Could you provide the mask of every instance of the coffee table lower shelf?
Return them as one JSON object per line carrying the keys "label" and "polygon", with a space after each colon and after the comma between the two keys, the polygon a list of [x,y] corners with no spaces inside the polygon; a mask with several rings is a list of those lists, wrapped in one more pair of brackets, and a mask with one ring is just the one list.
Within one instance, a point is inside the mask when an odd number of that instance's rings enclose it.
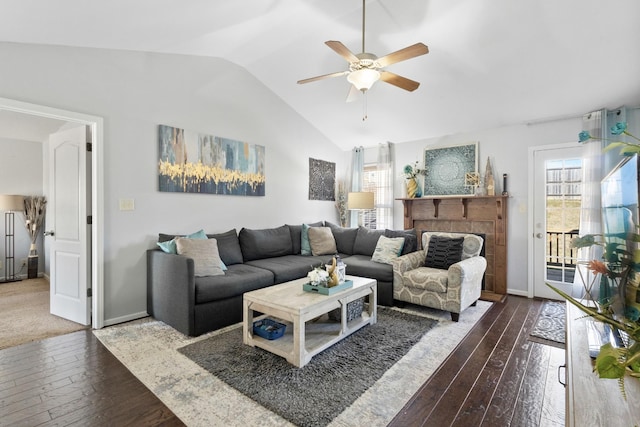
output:
{"label": "coffee table lower shelf", "polygon": [[[284,358],[290,363],[298,367],[306,365],[312,357],[365,326],[376,323],[377,284],[375,280],[353,277],[359,285],[330,296],[302,292],[302,282],[293,281],[267,289],[246,293],[243,302],[243,343],[258,347]],[[285,334],[277,339],[269,340],[253,334],[253,322],[266,317],[271,318],[287,325]],[[369,305],[362,315],[347,322],[346,309],[347,303],[369,295]],[[335,308],[341,308],[343,314],[340,322],[330,320],[327,313]],[[288,304],[285,298],[279,299],[283,295],[289,295]],[[264,313],[254,317],[254,312]]]}

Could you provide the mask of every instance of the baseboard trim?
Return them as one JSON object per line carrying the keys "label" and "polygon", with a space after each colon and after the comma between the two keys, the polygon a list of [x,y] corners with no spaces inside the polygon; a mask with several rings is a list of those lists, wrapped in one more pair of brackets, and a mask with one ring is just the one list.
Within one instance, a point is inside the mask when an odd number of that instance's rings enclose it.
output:
{"label": "baseboard trim", "polygon": [[105,319],[103,326],[105,327],[127,322],[150,316],[146,311],[144,312],[133,313],[131,314],[111,319]]}
{"label": "baseboard trim", "polygon": [[526,298],[528,298],[528,291],[524,290],[507,290],[508,294],[525,297]]}

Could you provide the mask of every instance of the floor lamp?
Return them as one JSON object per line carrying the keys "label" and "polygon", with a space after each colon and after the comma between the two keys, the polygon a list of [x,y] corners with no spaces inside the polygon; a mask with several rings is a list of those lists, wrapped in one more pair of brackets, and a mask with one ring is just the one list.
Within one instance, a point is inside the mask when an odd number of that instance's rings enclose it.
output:
{"label": "floor lamp", "polygon": [[0,195],[0,211],[5,211],[4,217],[5,221],[5,261],[4,265],[5,273],[5,277],[4,281],[0,281],[0,283],[13,282],[21,280],[16,277],[15,270],[15,211],[21,212],[24,209],[22,196],[12,195]]}
{"label": "floor lamp", "polygon": [[[347,210],[356,210],[361,211],[374,209],[374,192],[349,192],[347,199]],[[358,212],[358,226],[363,225],[362,216],[362,212]]]}

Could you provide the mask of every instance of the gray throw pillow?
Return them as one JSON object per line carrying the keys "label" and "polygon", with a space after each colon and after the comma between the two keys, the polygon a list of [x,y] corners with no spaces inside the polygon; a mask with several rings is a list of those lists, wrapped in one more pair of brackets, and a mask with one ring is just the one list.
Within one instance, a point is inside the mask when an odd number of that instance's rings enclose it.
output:
{"label": "gray throw pillow", "polygon": [[207,238],[215,238],[217,241],[219,254],[224,264],[228,265],[239,264],[243,263],[243,257],[236,229],[235,228],[223,233],[213,234],[207,234]]}
{"label": "gray throw pillow", "polygon": [[442,269],[446,270],[453,264],[461,261],[464,237],[452,238],[433,235],[429,240],[427,252],[425,260],[425,266],[428,267]]}
{"label": "gray throw pillow", "polygon": [[216,239],[192,239],[180,237],[176,239],[177,253],[193,259],[194,261],[195,277],[223,275],[225,274],[221,267],[221,261],[218,250]]}
{"label": "gray throw pillow", "polygon": [[356,237],[354,243],[353,254],[362,255],[372,256],[375,250],[378,241],[380,236],[384,234],[384,230],[370,230],[362,226],[358,228]]}
{"label": "gray throw pillow", "polygon": [[353,251],[354,245],[358,230],[357,228],[346,228],[333,224],[329,222],[325,221],[326,226],[330,228],[332,232],[336,242],[337,252],[348,255],[353,255]]}

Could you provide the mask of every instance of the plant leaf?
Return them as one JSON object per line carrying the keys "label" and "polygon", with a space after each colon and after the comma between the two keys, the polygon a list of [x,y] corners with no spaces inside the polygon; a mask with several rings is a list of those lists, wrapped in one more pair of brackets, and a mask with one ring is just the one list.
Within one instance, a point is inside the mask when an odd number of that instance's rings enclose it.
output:
{"label": "plant leaf", "polygon": [[624,377],[626,370],[624,364],[619,361],[622,355],[622,349],[613,348],[610,342],[601,346],[600,351],[596,359],[595,368],[600,378],[616,379]]}

